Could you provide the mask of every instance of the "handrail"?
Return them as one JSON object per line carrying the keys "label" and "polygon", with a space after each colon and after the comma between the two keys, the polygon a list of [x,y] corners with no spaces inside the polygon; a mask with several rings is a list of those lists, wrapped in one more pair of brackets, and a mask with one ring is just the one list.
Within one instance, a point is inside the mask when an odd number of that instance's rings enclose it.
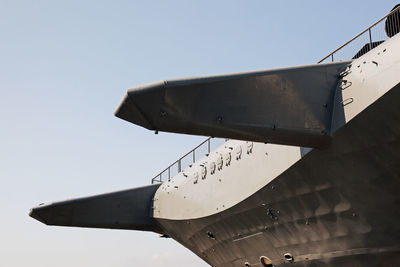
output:
{"label": "handrail", "polygon": [[[162,178],[161,176],[165,171],[169,171],[169,179],[170,177],[170,168],[174,166],[176,164],[178,164],[178,172],[180,172],[182,171],[181,167],[181,163],[182,159],[183,159],[192,153],[193,153],[193,164],[195,161],[195,151],[200,147],[207,142],[208,144],[208,155],[210,152],[210,144],[212,137],[208,137],[208,138],[192,149],[170,165],[155,176],[154,176],[151,181],[152,185],[155,182],[162,182]],[[160,177],[159,178],[159,179],[156,178]]]}
{"label": "handrail", "polygon": [[[329,54],[319,61],[317,62],[319,63],[323,62],[325,60],[330,57],[332,57],[332,62],[333,60],[333,55],[347,45],[362,35],[366,32],[369,31],[375,26],[383,20],[392,14],[398,11],[400,11],[400,6],[398,6],[398,7],[394,9],[377,21],[371,25],[347,42]],[[371,35],[371,31],[370,34],[370,43],[372,42]]]}

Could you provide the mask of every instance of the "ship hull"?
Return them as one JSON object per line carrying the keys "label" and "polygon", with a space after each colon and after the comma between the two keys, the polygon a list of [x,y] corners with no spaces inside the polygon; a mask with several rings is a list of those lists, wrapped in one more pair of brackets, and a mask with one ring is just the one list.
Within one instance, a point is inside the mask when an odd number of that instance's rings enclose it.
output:
{"label": "ship hull", "polygon": [[314,149],[301,159],[257,192],[234,206],[219,213],[202,218],[179,220],[156,218],[159,225],[166,233],[192,251],[212,266],[257,266],[261,266],[260,257],[265,256],[271,260],[274,266],[283,266],[290,263],[294,266],[397,266],[400,261],[400,85],[397,84],[383,96],[359,114],[334,134],[331,145],[325,149]]}

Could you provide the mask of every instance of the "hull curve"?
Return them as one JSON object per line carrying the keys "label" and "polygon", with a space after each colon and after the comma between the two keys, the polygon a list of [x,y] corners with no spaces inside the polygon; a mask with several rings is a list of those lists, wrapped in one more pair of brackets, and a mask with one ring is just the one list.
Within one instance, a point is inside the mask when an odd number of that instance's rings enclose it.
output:
{"label": "hull curve", "polygon": [[400,259],[400,210],[398,206],[400,202],[400,141],[400,83],[336,132],[330,147],[323,150],[313,150],[267,185],[240,203],[224,211],[204,218],[183,220],[156,219],[165,232],[213,266],[245,266],[245,262],[253,266],[260,266],[260,256],[267,256],[276,267],[289,263],[284,256],[287,252],[294,257],[291,263],[295,266],[397,266]]}

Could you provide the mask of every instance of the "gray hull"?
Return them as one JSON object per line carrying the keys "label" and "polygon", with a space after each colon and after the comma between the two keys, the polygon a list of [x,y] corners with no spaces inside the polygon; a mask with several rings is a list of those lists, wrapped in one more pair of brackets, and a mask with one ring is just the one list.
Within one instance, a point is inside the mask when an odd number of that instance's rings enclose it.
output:
{"label": "gray hull", "polygon": [[284,253],[290,253],[293,257],[292,266],[398,266],[400,261],[400,83],[362,112],[333,135],[331,147],[321,150],[313,150],[266,186],[248,198],[233,207],[214,215],[198,219],[186,220],[170,220],[157,218],[157,222],[165,232],[213,266],[245,266],[246,262],[252,266],[261,266],[260,256],[267,256],[275,266],[285,266],[290,262],[284,259]]}

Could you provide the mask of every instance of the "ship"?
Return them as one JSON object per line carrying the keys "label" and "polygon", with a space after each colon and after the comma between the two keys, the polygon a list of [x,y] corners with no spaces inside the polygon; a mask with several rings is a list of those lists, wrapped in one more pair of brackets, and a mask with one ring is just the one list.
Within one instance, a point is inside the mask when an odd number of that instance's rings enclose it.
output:
{"label": "ship", "polygon": [[[212,266],[277,266],[342,266],[398,266],[400,261],[400,36],[400,4],[385,16],[315,64],[285,68],[212,76],[163,81],[130,88],[115,113],[117,117],[154,131],[209,136],[205,141],[172,164],[152,179],[150,185],[97,195],[43,204],[31,209],[30,216],[48,225],[150,231],[166,238],[172,238],[193,252]],[[372,38],[377,31],[385,33],[387,37],[380,39]],[[221,144],[215,149],[211,149],[212,140],[220,140]],[[183,163],[188,157],[192,161],[186,167]],[[199,148],[205,148],[205,152],[200,156]],[[355,51],[348,47],[359,47]]]}

